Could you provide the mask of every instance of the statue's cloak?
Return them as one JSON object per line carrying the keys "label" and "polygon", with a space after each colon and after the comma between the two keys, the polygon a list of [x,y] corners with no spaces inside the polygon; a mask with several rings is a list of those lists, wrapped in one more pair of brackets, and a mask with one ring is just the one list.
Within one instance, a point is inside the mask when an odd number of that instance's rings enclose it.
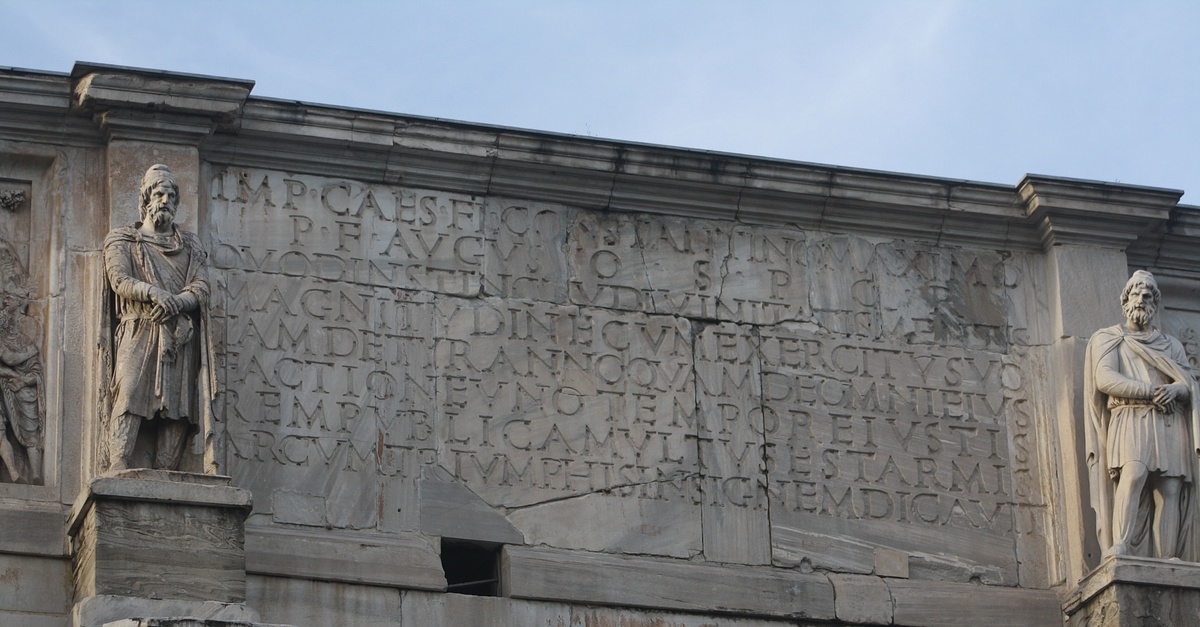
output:
{"label": "statue's cloak", "polygon": [[[129,412],[151,421],[159,411],[167,418],[186,420],[198,428],[204,439],[204,470],[212,470],[213,407],[216,385],[212,346],[206,252],[195,234],[177,228],[171,241],[164,243],[145,238],[135,225],[117,227],[105,238],[104,300],[102,328],[107,332],[101,344],[102,360],[109,377],[101,403],[102,433],[107,434],[113,412]],[[196,297],[199,310],[192,315],[181,314],[167,324],[157,325],[146,318],[153,305],[121,297],[121,293],[139,289],[139,282],[148,283],[174,294],[187,292]],[[132,285],[115,284],[109,270],[110,260],[130,263],[124,270]],[[186,251],[188,263],[172,263],[171,259]],[[101,450],[102,467],[111,462],[107,450]],[[117,335],[122,335],[122,350],[117,350]],[[174,361],[173,367],[163,367],[164,360]],[[190,339],[179,341],[186,334]]]}
{"label": "statue's cloak", "polygon": [[[1113,544],[1113,505],[1115,484],[1110,475],[1107,447],[1111,413],[1107,406],[1108,396],[1099,390],[1095,381],[1097,367],[1103,357],[1123,346],[1172,381],[1188,385],[1190,390],[1188,402],[1175,412],[1190,425],[1188,452],[1199,453],[1197,437],[1200,432],[1200,387],[1184,366],[1188,362],[1183,346],[1178,340],[1156,330],[1138,334],[1120,324],[1097,331],[1089,340],[1085,355],[1084,387],[1086,460],[1090,482],[1091,504],[1096,514],[1097,537],[1102,550],[1108,550]],[[1181,523],[1178,547],[1180,558],[1189,561],[1200,561],[1200,542],[1196,537],[1199,499],[1195,498],[1196,482],[1200,480],[1200,470],[1197,466],[1198,457],[1192,456],[1192,480],[1184,483],[1181,495]],[[1147,489],[1143,494],[1139,508],[1138,525],[1131,550],[1134,555],[1150,556],[1149,523],[1152,500]]]}

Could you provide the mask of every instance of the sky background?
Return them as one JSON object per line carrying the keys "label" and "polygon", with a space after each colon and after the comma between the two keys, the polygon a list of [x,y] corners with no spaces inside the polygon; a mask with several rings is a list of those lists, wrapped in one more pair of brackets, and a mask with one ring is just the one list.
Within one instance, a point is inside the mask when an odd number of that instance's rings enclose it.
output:
{"label": "sky background", "polygon": [[77,60],[254,80],[253,95],[515,127],[845,166],[1014,185],[1029,173],[1186,190],[1185,203],[1200,205],[1200,1],[1011,0],[875,1],[534,0],[421,2],[344,0],[337,2],[248,0],[138,1],[0,0],[0,65],[67,73]]}

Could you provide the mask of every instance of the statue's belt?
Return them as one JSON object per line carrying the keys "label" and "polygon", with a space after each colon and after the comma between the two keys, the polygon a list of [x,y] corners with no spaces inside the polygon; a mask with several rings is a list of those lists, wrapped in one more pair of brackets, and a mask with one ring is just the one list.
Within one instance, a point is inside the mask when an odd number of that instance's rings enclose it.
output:
{"label": "statue's belt", "polygon": [[1109,396],[1106,406],[1110,409],[1121,407],[1134,407],[1161,408],[1150,399],[1131,399]]}

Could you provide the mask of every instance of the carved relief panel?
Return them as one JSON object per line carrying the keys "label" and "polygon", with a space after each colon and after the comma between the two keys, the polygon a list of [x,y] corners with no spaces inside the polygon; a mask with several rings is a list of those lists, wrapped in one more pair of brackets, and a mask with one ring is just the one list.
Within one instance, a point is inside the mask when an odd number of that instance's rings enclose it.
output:
{"label": "carved relief panel", "polygon": [[27,271],[30,251],[30,183],[0,180],[0,481],[7,482],[40,484],[43,480],[44,433],[46,420],[41,352],[43,333],[39,306],[35,302],[37,290]]}

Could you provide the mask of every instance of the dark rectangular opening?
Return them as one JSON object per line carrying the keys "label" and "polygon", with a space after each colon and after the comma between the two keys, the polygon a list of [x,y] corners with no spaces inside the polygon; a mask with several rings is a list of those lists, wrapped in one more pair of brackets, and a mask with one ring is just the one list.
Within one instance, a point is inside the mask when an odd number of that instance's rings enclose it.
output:
{"label": "dark rectangular opening", "polygon": [[487,545],[475,542],[444,538],[441,542],[441,560],[447,583],[447,592],[481,596],[500,596],[499,570],[499,545]]}

